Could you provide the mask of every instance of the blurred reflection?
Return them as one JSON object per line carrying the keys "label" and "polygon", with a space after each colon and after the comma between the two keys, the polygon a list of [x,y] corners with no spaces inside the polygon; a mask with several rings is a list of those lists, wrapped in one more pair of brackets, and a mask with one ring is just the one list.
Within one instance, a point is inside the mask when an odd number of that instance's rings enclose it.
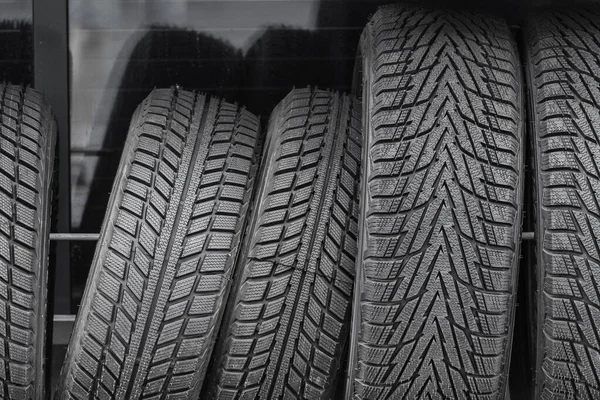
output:
{"label": "blurred reflection", "polygon": [[357,43],[360,31],[353,28],[326,28],[311,30],[300,29],[281,26],[275,26],[267,29],[258,37],[249,49],[245,58],[245,77],[244,86],[246,93],[244,101],[248,108],[267,119],[273,107],[294,87],[315,86],[343,91],[348,91],[350,87]]}
{"label": "blurred reflection", "polygon": [[0,21],[0,82],[5,81],[15,83],[31,84],[33,79],[33,73],[32,64],[33,60],[32,47],[32,32],[30,22],[14,20]]}
{"label": "blurred reflection", "polygon": [[[72,222],[74,230],[98,231],[100,224],[84,221],[84,213],[90,214],[92,198],[98,208],[93,211],[103,215],[107,195],[99,192],[92,187],[101,176],[112,181],[112,170],[103,172],[98,162],[101,157],[114,157],[113,150],[119,151],[124,138],[112,139],[126,136],[126,126],[137,103],[155,87],[179,84],[188,89],[198,89],[223,96],[231,101],[240,100],[235,92],[243,89],[243,83],[232,78],[242,70],[230,63],[234,52],[241,62],[242,52],[266,24],[275,22],[312,27],[317,1],[235,1],[95,0],[70,0],[70,44],[73,57],[72,81],[71,144],[74,151],[72,159]],[[215,80],[216,75],[228,75],[228,79]],[[125,120],[121,125],[115,125],[115,120],[121,118]],[[238,72],[221,70],[235,68]]]}
{"label": "blurred reflection", "polygon": [[33,76],[32,30],[31,26],[32,12],[32,5],[31,0],[4,0],[0,2],[0,82],[5,81],[18,84],[32,84]]}

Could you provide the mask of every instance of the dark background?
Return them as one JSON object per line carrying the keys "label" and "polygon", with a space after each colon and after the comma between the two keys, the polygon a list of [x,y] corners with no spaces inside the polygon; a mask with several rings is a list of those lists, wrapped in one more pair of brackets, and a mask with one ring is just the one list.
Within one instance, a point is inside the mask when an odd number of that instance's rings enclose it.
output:
{"label": "dark background", "polygon": [[[58,182],[70,192],[70,216],[66,216],[71,232],[90,233],[99,232],[127,131],[130,118],[137,105],[156,87],[180,86],[203,91],[243,105],[266,121],[272,108],[294,87],[314,86],[350,91],[357,43],[364,24],[382,1],[293,0],[68,0],[68,62],[70,109],[66,111],[69,122],[60,127],[60,140],[70,145],[70,180]],[[0,80],[33,85],[32,0],[0,0]],[[528,343],[532,321],[527,317],[523,305],[527,303],[527,287],[532,281],[531,271],[535,261],[529,243],[524,243],[510,384],[512,399],[529,398],[532,379],[531,348]],[[71,290],[55,291],[57,319],[77,313],[96,242],[75,240],[66,245],[69,252],[66,265],[57,265],[54,257],[50,268],[61,273],[57,278]],[[446,7],[472,8],[506,17],[519,39],[521,22],[531,8],[550,3],[546,1],[501,0],[497,1],[439,1]],[[58,373],[64,352],[65,337],[55,340],[52,370]],[[525,209],[524,231],[532,231],[531,213]]]}

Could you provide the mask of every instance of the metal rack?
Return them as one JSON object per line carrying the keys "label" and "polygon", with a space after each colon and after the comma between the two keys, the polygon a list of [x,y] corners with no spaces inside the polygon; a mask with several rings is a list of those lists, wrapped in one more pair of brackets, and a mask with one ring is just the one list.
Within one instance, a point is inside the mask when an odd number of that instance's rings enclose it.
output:
{"label": "metal rack", "polygon": [[[50,241],[95,241],[99,239],[100,233],[50,233]],[[534,240],[535,235],[534,232],[522,232],[522,237],[520,238],[524,241],[529,241]]]}

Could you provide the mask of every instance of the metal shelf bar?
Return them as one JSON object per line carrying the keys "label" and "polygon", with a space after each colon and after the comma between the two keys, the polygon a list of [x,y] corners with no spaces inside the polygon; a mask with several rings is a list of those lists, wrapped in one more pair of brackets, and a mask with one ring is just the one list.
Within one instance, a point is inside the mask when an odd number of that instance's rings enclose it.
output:
{"label": "metal shelf bar", "polygon": [[522,240],[525,241],[529,241],[534,240],[535,236],[534,232],[522,232]]}
{"label": "metal shelf bar", "polygon": [[100,233],[50,233],[50,240],[53,241],[95,241],[99,239]]}
{"label": "metal shelf bar", "polygon": [[[50,233],[50,240],[55,241],[94,241],[99,239],[100,233]],[[522,240],[527,241],[534,240],[534,232],[522,232]]]}

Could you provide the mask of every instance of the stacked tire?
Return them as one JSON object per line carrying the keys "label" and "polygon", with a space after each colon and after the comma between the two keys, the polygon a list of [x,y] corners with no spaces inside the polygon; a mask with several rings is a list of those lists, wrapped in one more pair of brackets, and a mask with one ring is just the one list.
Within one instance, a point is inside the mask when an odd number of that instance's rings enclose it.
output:
{"label": "stacked tire", "polygon": [[[505,21],[482,14],[394,4],[378,9],[361,35],[351,96],[317,88],[294,89],[275,107],[263,132],[259,118],[242,106],[182,88],[156,89],[138,107],[133,116],[82,302],[56,394],[57,399],[319,399],[342,398],[371,399],[498,399],[506,397],[516,308],[525,176],[526,119],[529,115],[536,197],[536,269],[532,308],[536,356],[536,399],[600,398],[599,274],[600,262],[600,142],[596,126],[600,118],[600,14],[595,11],[538,11],[524,24],[525,75],[522,71],[516,39]],[[31,91],[1,85],[0,190],[1,211],[0,244],[0,298],[5,306],[0,327],[0,380],[5,398],[41,398],[42,366],[49,183],[55,130],[48,107]]]}
{"label": "stacked tire", "polygon": [[215,375],[206,393],[206,398],[332,398],[343,367],[342,362],[348,341],[356,249],[358,204],[357,200],[361,147],[361,105],[349,97],[319,90],[293,90],[274,110],[267,135],[255,209],[240,270],[230,302],[211,373]]}
{"label": "stacked tire", "polygon": [[243,108],[206,95],[172,88],[154,91],[138,108],[133,118],[85,293],[63,369],[57,398],[151,398],[166,393],[177,398],[198,397],[225,305],[242,234],[246,224],[246,212],[256,171],[258,119]]}

